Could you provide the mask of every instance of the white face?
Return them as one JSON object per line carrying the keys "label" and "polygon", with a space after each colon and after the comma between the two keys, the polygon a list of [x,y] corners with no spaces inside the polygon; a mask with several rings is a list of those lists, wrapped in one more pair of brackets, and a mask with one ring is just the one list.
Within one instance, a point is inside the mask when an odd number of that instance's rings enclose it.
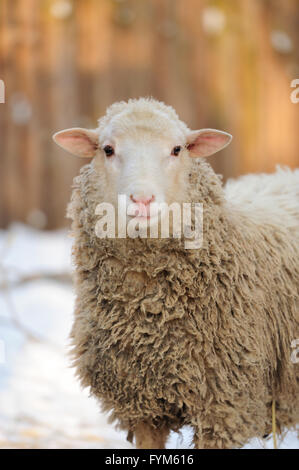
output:
{"label": "white face", "polygon": [[185,139],[181,132],[168,137],[150,128],[138,129],[136,127],[120,133],[117,129],[108,130],[100,141],[100,149],[96,165],[100,171],[105,173],[106,185],[106,202],[117,204],[118,195],[125,195],[128,211],[126,215],[148,219],[157,215],[158,205],[162,203],[183,202],[187,185],[186,181],[190,163]]}
{"label": "white face", "polygon": [[56,143],[71,153],[81,157],[88,158],[94,157],[94,167],[98,174],[104,199],[102,202],[110,203],[117,207],[119,196],[125,197],[127,209],[127,220],[131,217],[138,217],[140,222],[152,223],[160,212],[159,204],[185,203],[188,190],[188,177],[191,165],[191,158],[206,157],[220,150],[230,142],[231,136],[225,132],[209,129],[190,131],[186,125],[180,121],[173,109],[158,102],[140,99],[133,103],[123,103],[117,104],[117,112],[112,115],[108,113],[100,122],[99,128],[95,130],[76,128],[69,129],[56,133],[53,137]]}

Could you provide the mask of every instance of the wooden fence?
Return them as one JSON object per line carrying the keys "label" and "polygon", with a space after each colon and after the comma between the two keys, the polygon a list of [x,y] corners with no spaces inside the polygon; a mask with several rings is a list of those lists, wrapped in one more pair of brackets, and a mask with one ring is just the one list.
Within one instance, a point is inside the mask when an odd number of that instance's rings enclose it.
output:
{"label": "wooden fence", "polygon": [[145,95],[151,95],[174,106],[183,120],[192,128],[213,127],[226,130],[235,136],[230,147],[210,160],[217,172],[223,173],[225,178],[249,172],[272,171],[277,163],[298,166],[299,161],[298,143],[299,106],[290,101],[291,81],[299,76],[299,8],[297,0],[214,0],[0,0],[0,78],[5,84],[5,104],[0,104],[0,226],[4,227],[15,219],[52,229],[65,224],[65,207],[69,198],[71,183],[83,162],[68,155],[54,145],[50,136],[57,130],[74,126],[93,127],[108,105],[115,101]]}

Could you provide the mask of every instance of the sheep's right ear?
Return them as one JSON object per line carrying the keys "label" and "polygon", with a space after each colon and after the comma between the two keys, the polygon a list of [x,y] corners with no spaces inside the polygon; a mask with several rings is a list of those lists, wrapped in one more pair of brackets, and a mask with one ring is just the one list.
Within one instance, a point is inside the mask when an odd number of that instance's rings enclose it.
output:
{"label": "sheep's right ear", "polygon": [[94,157],[98,148],[98,135],[96,131],[80,128],[73,128],[64,130],[54,133],[53,138],[54,142],[67,151],[74,155],[85,158],[89,158]]}

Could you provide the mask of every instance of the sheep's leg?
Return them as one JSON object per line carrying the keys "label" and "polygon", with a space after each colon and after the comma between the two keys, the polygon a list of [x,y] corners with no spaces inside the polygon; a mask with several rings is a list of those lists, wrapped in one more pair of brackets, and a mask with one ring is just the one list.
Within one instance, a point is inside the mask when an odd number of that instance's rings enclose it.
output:
{"label": "sheep's leg", "polygon": [[165,445],[169,432],[169,430],[165,428],[160,428],[156,429],[149,424],[145,422],[140,422],[135,428],[136,445],[137,449],[164,449]]}

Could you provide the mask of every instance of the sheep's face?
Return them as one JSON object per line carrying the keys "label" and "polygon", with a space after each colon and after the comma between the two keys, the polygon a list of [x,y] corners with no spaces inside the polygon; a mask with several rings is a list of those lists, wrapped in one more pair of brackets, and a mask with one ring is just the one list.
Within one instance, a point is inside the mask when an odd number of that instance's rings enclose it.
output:
{"label": "sheep's face", "polygon": [[186,179],[190,165],[190,161],[186,147],[186,137],[180,127],[166,119],[149,114],[145,116],[141,114],[134,113],[134,115],[120,116],[115,117],[101,133],[99,139],[99,152],[96,164],[97,168],[104,172],[107,183],[107,202],[116,203],[118,195],[126,195],[127,205],[134,209],[135,203],[142,216],[149,217],[150,208],[155,201],[156,205],[162,203],[183,202],[186,197],[187,183]]}
{"label": "sheep's face", "polygon": [[134,217],[147,222],[157,217],[160,212],[161,203],[171,204],[175,202],[181,203],[187,201],[188,177],[191,165],[191,158],[207,156],[219,150],[228,144],[231,139],[230,134],[210,129],[195,131],[190,131],[184,123],[179,120],[173,109],[158,102],[145,100],[137,100],[129,103],[121,103],[112,106],[112,111],[99,121],[99,128],[95,130],[77,129],[71,129],[55,134],[54,139],[59,145],[74,154],[85,157],[95,157],[94,164],[95,171],[100,175],[101,185],[105,180],[105,201],[116,206],[120,195],[125,196],[127,211],[127,218]]}

